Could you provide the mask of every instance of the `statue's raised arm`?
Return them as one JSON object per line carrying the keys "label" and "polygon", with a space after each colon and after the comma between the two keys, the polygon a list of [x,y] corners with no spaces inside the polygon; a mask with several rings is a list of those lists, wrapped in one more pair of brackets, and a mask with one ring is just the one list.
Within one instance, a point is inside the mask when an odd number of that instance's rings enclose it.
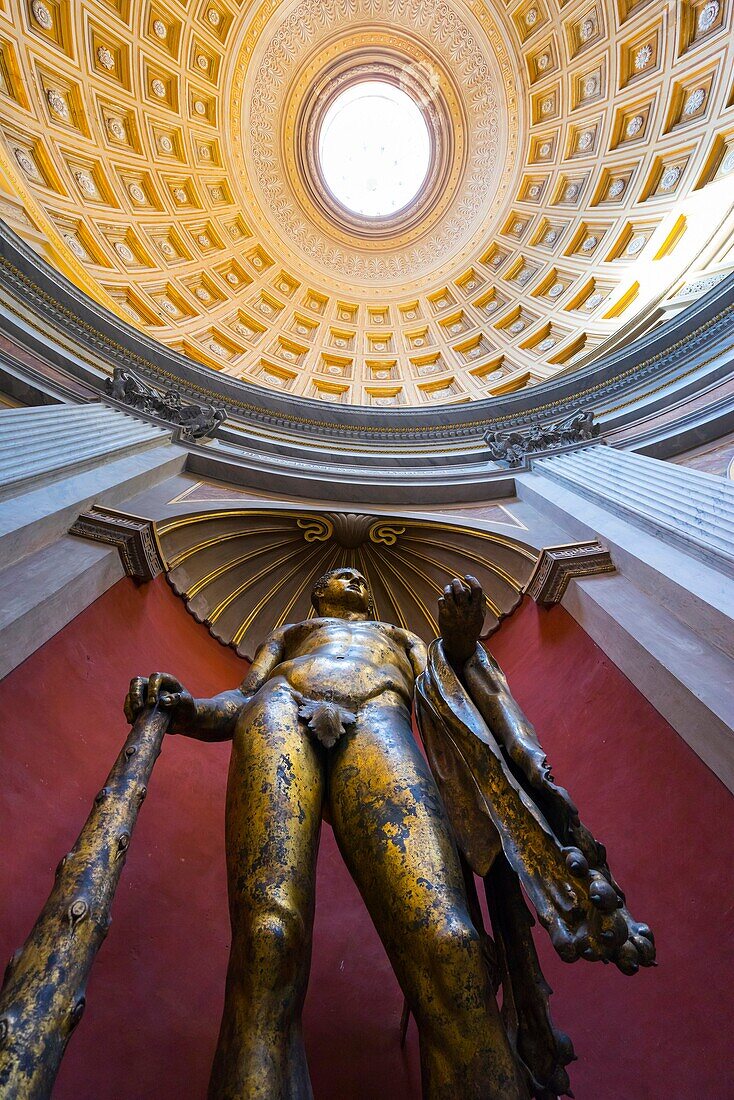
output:
{"label": "statue's raised arm", "polygon": [[581,823],[577,809],[566,789],[556,784],[534,728],[512,696],[501,668],[479,642],[486,603],[479,583],[470,576],[447,585],[439,602],[440,637],[429,647],[427,668],[416,684],[416,708],[422,737],[464,860],[473,872],[484,878],[503,975],[505,1015],[518,1052],[538,1085],[557,1093],[568,1080],[563,1067],[573,1055],[569,1041],[551,1026],[546,991],[529,929],[532,922],[521,893],[528,897],[560,956],[568,963],[580,958],[614,963],[625,975],[654,964],[655,950],[651,929],[631,918],[623,893],[608,867],[605,849]]}

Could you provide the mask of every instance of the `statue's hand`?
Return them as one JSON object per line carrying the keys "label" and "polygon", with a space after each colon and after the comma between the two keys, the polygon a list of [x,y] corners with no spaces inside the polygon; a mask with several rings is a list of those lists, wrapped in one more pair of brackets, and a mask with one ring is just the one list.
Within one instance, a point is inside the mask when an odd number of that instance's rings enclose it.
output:
{"label": "statue's hand", "polygon": [[171,733],[179,732],[191,724],[196,716],[196,707],[194,699],[189,692],[185,690],[177,678],[169,674],[157,672],[146,678],[137,676],[131,680],[129,690],[124,702],[124,710],[127,721],[132,724],[145,706],[153,706],[157,703],[171,713]]}
{"label": "statue's hand", "polygon": [[486,599],[479,582],[475,577],[467,575],[463,580],[456,578],[445,587],[443,596],[439,598],[439,628],[447,658],[455,668],[460,668],[473,655],[483,627],[486,608]]}

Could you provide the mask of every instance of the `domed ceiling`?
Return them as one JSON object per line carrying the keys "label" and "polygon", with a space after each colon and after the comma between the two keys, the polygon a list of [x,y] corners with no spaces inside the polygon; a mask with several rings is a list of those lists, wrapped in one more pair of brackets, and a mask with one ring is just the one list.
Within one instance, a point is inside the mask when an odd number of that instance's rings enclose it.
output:
{"label": "domed ceiling", "polygon": [[[638,328],[660,302],[676,304],[734,265],[734,73],[731,1],[531,0],[263,0],[0,0],[0,215],[92,296],[152,336],[218,371],[294,394],[335,402],[404,406],[474,400],[522,388],[582,362]],[[429,142],[425,174],[391,122],[337,129],[338,144],[325,147],[326,131],[348,91],[353,100],[368,83],[408,97]],[[340,201],[333,180],[341,142],[344,146],[344,188],[389,195],[377,216]],[[410,187],[411,170],[419,181],[412,201],[400,201],[400,187]]]}

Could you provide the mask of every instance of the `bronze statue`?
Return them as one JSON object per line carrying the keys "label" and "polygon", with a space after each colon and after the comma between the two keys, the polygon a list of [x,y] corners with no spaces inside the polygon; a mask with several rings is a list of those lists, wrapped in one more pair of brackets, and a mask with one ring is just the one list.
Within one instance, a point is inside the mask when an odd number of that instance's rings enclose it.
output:
{"label": "bronze statue", "polygon": [[[310,965],[316,860],[322,816],[329,819],[345,861],[363,896],[418,1027],[425,1098],[548,1098],[568,1091],[566,1065],[574,1055],[569,1039],[553,1027],[520,883],[562,957],[612,960],[628,974],[654,960],[650,929],[633,921],[606,864],[605,852],[582,825],[566,791],[555,784],[532,728],[512,698],[500,669],[478,644],[484,617],[484,596],[476,579],[453,580],[439,602],[441,638],[429,648],[408,630],[373,620],[367,582],[354,568],[341,568],[322,576],[312,594],[316,617],[275,631],[260,648],[240,688],[196,701],[173,676],[162,673],[132,680],[124,708],[131,723],[146,707],[159,705],[171,715],[170,731],[208,741],[233,740],[225,815],[232,942],[222,1022],[209,1093],[215,1100],[298,1100],[312,1096],[300,1024]],[[472,871],[485,877],[494,938],[482,927]],[[430,769],[412,737],[411,710],[417,680],[416,703]],[[494,1000],[500,981],[504,989],[501,1015]]]}

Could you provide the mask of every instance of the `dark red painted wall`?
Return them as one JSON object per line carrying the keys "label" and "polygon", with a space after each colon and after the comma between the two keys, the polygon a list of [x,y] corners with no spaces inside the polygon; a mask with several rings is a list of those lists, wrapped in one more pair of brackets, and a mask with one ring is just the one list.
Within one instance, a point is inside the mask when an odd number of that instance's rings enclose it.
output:
{"label": "dark red painted wall", "polygon": [[[734,826],[734,800],[565,612],[526,606],[504,625],[493,646],[519,699],[541,732],[558,777],[571,788],[586,821],[608,845],[613,869],[628,892],[634,914],[655,926],[661,967],[629,979],[599,965],[564,965],[545,949],[545,967],[555,991],[556,1019],[572,1034],[581,1060],[571,1070],[578,1100],[722,1100],[733,1095],[729,1065],[734,972],[731,943],[730,849]],[[61,1100],[136,1100],[203,1097],[217,1031],[228,945],[222,819],[228,748],[171,737],[158,763],[115,903],[113,925],[89,984],[87,1013],[70,1045],[55,1094]],[[176,673],[199,695],[237,684],[244,666],[194,622],[162,580],[140,589],[123,580],[0,684],[3,750],[1,898],[10,900],[0,930],[0,951],[6,956],[22,942],[47,894],[56,861],[70,845],[126,733],[120,705],[130,676],[162,668]],[[307,1038],[316,1100],[383,1097],[406,1100],[420,1096],[414,1029],[404,1055],[396,1044],[401,997],[377,939],[326,827],[321,845],[314,963],[306,1011]]]}

